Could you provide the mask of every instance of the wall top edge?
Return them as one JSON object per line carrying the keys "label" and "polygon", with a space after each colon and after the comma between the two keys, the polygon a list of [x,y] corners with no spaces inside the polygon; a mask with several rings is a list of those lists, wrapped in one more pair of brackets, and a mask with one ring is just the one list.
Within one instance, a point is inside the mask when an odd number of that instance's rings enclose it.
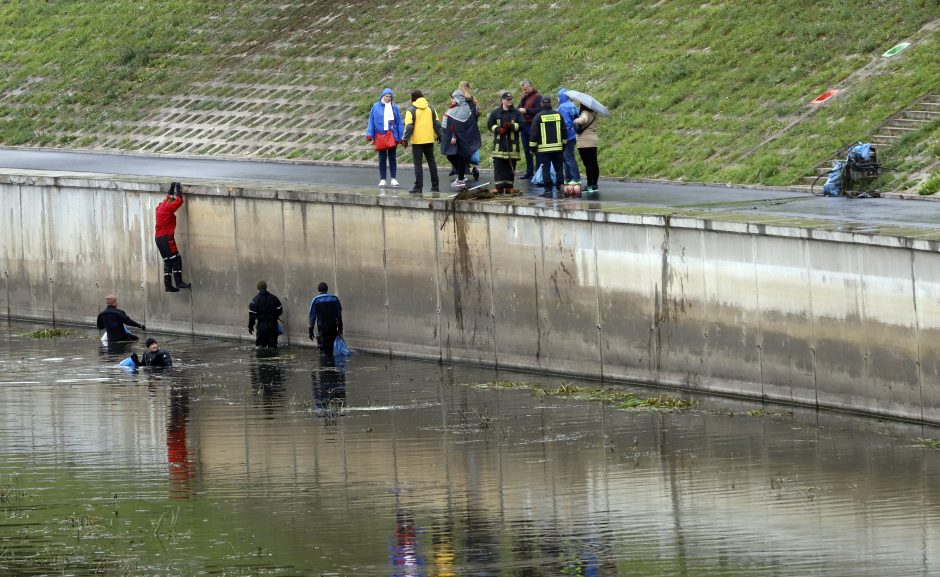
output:
{"label": "wall top edge", "polygon": [[[187,180],[183,184],[186,195],[285,201],[340,205],[373,206],[389,209],[447,211],[465,214],[494,215],[603,223],[789,238],[877,246],[934,252],[940,251],[940,230],[892,225],[872,226],[834,220],[806,219],[728,212],[708,213],[699,209],[694,211],[671,207],[633,205],[569,199],[554,201],[531,197],[520,197],[504,200],[454,200],[454,194],[447,193],[434,197],[415,197],[406,192],[386,195],[366,189],[358,190],[334,186],[246,181]],[[70,173],[52,171],[0,169],[0,186],[7,185],[64,189],[73,188],[161,194],[168,192],[171,179],[94,173]]]}

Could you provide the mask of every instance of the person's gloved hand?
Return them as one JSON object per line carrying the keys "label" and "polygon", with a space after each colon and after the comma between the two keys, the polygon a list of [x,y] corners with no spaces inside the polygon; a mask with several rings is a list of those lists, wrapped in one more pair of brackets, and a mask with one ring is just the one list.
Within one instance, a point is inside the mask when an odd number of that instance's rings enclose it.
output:
{"label": "person's gloved hand", "polygon": [[146,326],[143,324],[141,324],[141,330],[146,332]]}
{"label": "person's gloved hand", "polygon": [[248,329],[249,334],[253,334],[254,329],[253,325],[249,324]]}
{"label": "person's gloved hand", "polygon": [[367,136],[365,137],[368,142],[371,142],[373,139],[373,137],[369,136]]}
{"label": "person's gloved hand", "polygon": [[310,340],[315,340],[314,331],[314,327],[309,325],[308,330],[308,336]]}
{"label": "person's gloved hand", "polygon": [[342,339],[343,337],[343,331],[341,330],[339,330],[337,334],[337,337]]}
{"label": "person's gloved hand", "polygon": [[507,131],[507,127],[504,125],[498,129],[498,133],[501,135],[505,135]]}
{"label": "person's gloved hand", "polygon": [[403,140],[399,143],[405,148],[409,147],[408,146],[408,141],[404,140]]}

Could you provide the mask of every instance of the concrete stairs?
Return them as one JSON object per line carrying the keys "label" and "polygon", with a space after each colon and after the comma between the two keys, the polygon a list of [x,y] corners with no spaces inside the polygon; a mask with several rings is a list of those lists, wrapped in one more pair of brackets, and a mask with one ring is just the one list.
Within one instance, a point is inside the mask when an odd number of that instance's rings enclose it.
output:
{"label": "concrete stairs", "polygon": [[[868,140],[879,154],[879,159],[883,159],[882,151],[888,149],[906,135],[915,132],[940,117],[940,94],[932,94],[926,96],[906,109],[902,110],[887,120]],[[826,161],[817,165],[814,169],[813,174],[803,177],[802,184],[809,186],[820,176],[829,172],[837,159],[841,160],[845,158],[847,149],[840,149],[833,157]],[[826,180],[823,176],[816,183],[818,188]]]}

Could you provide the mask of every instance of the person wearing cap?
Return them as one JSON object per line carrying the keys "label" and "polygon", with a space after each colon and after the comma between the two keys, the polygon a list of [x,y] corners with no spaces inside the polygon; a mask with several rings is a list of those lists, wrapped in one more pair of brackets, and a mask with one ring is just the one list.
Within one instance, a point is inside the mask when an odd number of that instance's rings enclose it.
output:
{"label": "person wearing cap", "polygon": [[320,282],[317,287],[318,293],[311,301],[308,318],[308,335],[311,340],[316,340],[321,354],[329,357],[333,356],[333,349],[335,338],[343,336],[342,306],[337,296],[329,293],[329,288],[326,282]]}
{"label": "person wearing cap", "polygon": [[122,310],[117,307],[117,297],[112,294],[105,296],[106,308],[98,314],[96,325],[99,330],[106,330],[108,344],[113,344],[140,340],[137,336],[128,332],[125,325],[139,328],[146,331],[145,325],[138,323],[132,319]]}
{"label": "person wearing cap", "polygon": [[500,94],[500,106],[494,109],[490,114],[487,121],[487,129],[493,133],[493,144],[494,150],[492,154],[494,168],[495,194],[514,194],[519,192],[514,188],[515,168],[520,156],[520,131],[523,120],[522,116],[513,104],[511,92],[505,91]]}
{"label": "person wearing cap", "polygon": [[520,132],[523,150],[526,161],[526,170],[523,179],[531,179],[535,170],[535,163],[532,158],[537,155],[530,150],[531,132],[532,124],[534,117],[540,110],[541,95],[533,86],[529,80],[522,80],[520,86],[522,93],[518,110],[523,117],[523,121]]}
{"label": "person wearing cap", "polygon": [[[561,183],[563,176],[563,152],[567,137],[567,131],[560,113],[552,108],[551,97],[543,96],[541,102],[542,109],[534,118],[532,124],[530,147],[536,150],[540,156],[544,190],[543,196],[552,197],[553,185],[556,193],[561,193]],[[555,177],[553,182],[551,171],[553,166],[555,171]]]}
{"label": "person wearing cap", "polygon": [[256,346],[263,348],[277,348],[278,332],[278,321],[283,311],[281,303],[277,297],[268,291],[266,281],[260,280],[255,284],[258,292],[249,304],[249,315],[248,330],[249,334],[254,334],[257,322]]}
{"label": "person wearing cap", "polygon": [[159,348],[158,342],[151,337],[146,340],[146,345],[147,349],[142,358],[138,358],[136,352],[130,356],[136,366],[161,367],[172,367],[172,361],[169,352],[163,349]]}
{"label": "person wearing cap", "polygon": [[[176,225],[176,211],[184,204],[180,182],[173,182],[165,199],[157,205],[155,212],[155,241],[164,264],[164,284],[166,292],[177,292],[181,289],[191,288],[191,284],[183,281],[182,276],[182,260],[174,237]],[[175,279],[176,286],[172,285]]]}

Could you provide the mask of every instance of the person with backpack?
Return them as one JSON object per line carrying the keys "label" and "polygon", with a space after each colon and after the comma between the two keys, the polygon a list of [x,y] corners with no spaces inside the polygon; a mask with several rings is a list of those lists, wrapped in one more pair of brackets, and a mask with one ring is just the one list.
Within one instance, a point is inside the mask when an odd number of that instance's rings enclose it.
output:
{"label": "person with backpack", "polygon": [[586,171],[587,185],[583,193],[594,193],[598,192],[599,167],[597,157],[598,138],[596,121],[598,114],[581,103],[579,115],[574,121],[577,137],[576,144],[578,152]]}
{"label": "person with backpack", "polygon": [[387,173],[386,166],[387,161],[391,187],[397,187],[400,183],[396,180],[397,172],[397,146],[403,137],[403,124],[400,111],[397,105],[393,103],[394,93],[390,88],[385,88],[382,92],[380,98],[372,107],[366,129],[366,139],[373,143],[378,154],[380,179],[378,186],[384,188],[387,184],[386,177]]}
{"label": "person with backpack", "polygon": [[420,90],[413,90],[411,94],[411,104],[405,112],[403,143],[406,147],[411,143],[415,177],[415,184],[409,192],[419,194],[423,192],[423,179],[422,158],[426,159],[430,173],[431,187],[431,192],[439,192],[439,176],[437,170],[434,147],[435,140],[440,140],[441,128],[439,118],[433,107],[428,102]]}
{"label": "person with backpack", "polygon": [[[562,193],[561,183],[563,176],[563,150],[568,137],[565,125],[559,112],[552,108],[551,97],[543,96],[541,100],[541,111],[533,118],[531,132],[530,149],[534,149],[541,160],[541,168],[544,190],[543,197],[553,197],[552,189],[553,185],[556,193]],[[552,166],[556,172],[553,180],[552,176]]]}
{"label": "person with backpack", "polygon": [[520,157],[520,130],[522,122],[522,116],[513,105],[513,99],[510,92],[505,91],[500,94],[501,105],[491,112],[487,121],[487,127],[493,134],[493,151],[492,155],[494,170],[495,194],[514,194],[518,192],[514,187],[515,167]]}

